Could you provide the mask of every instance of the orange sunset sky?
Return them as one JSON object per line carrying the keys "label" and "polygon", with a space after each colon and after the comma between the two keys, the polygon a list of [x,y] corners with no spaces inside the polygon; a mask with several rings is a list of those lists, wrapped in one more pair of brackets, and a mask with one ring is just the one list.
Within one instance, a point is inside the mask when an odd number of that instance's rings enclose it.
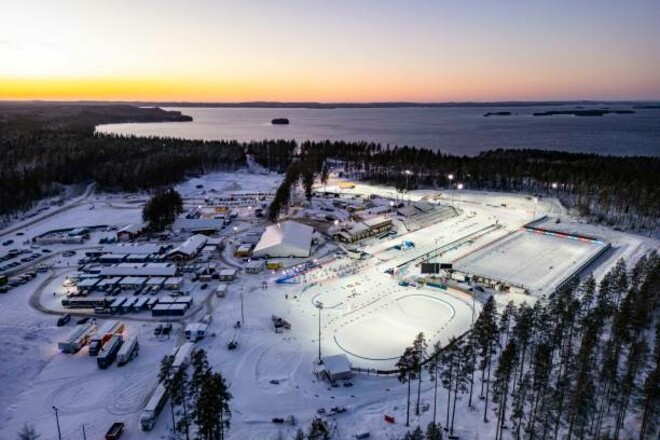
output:
{"label": "orange sunset sky", "polygon": [[313,0],[269,1],[127,1],[97,2],[72,0],[11,2],[0,0],[0,99],[204,101],[425,101],[585,99],[660,99],[660,4],[656,1],[464,1],[460,2],[371,0],[326,2]]}

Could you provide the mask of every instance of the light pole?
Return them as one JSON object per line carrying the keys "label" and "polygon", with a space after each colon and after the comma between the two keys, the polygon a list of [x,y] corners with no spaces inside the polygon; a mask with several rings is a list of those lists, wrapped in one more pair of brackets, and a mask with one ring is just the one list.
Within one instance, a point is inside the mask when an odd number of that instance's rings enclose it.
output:
{"label": "light pole", "polygon": [[244,301],[243,292],[244,288],[242,286],[240,291],[241,307],[241,325],[244,326],[244,320],[245,322],[244,315]]}
{"label": "light pole", "polygon": [[237,227],[235,226],[233,227],[234,241],[233,239],[235,250],[237,249],[236,243],[237,233]]}
{"label": "light pole", "polygon": [[319,366],[322,362],[321,356],[321,312],[323,308],[323,304],[319,301],[318,301],[314,304],[318,311],[318,334],[319,332],[318,339],[318,360]]}
{"label": "light pole", "polygon": [[536,213],[538,201],[538,198],[536,197],[533,198],[534,203],[533,220],[532,218],[533,222],[536,218]]}
{"label": "light pole", "polygon": [[[460,183],[458,184],[457,185],[457,190],[461,190],[463,189],[463,185],[464,184]],[[451,201],[451,205],[453,208],[453,191],[452,194]]]}
{"label": "light pole", "polygon": [[[453,174],[448,174],[447,179],[448,177],[449,183],[449,188],[452,189],[453,189],[452,180],[453,182],[454,176]],[[450,197],[451,201],[450,203],[453,208],[453,190]]]}
{"label": "light pole", "polygon": [[58,437],[59,440],[62,440],[58,413],[58,409],[56,406],[52,406],[53,411],[54,409],[55,414],[57,427]]}
{"label": "light pole", "polygon": [[556,200],[554,200],[551,206],[554,205],[555,201],[558,205],[558,219],[561,214],[561,210],[557,195],[558,184],[557,182],[553,182],[551,185],[553,190],[554,190],[554,196]]}
{"label": "light pole", "polygon": [[412,173],[413,172],[409,170],[405,170],[406,180],[406,192],[408,195],[408,204],[410,204],[409,187],[408,185],[409,181],[409,177]]}

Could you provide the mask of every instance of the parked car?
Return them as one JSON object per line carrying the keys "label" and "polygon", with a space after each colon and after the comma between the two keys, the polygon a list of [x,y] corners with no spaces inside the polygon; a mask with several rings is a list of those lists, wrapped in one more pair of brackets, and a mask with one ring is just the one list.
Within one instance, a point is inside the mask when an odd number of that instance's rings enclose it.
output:
{"label": "parked car", "polygon": [[67,324],[71,319],[71,314],[66,314],[57,319],[57,327],[61,327]]}

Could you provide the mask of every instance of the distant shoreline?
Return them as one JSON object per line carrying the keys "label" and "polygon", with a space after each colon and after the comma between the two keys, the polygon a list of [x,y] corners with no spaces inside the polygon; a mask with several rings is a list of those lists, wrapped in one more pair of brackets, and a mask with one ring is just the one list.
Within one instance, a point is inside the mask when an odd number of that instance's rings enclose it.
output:
{"label": "distant shoreline", "polygon": [[110,104],[115,105],[121,104],[148,107],[211,108],[292,108],[315,109],[351,109],[380,108],[384,109],[391,108],[495,108],[499,107],[570,106],[590,106],[619,105],[632,106],[639,109],[655,109],[660,108],[660,101],[655,100],[603,101],[584,100],[580,101],[508,101],[476,102],[472,101],[458,102],[344,102],[333,103],[311,102],[248,101],[244,102],[188,102],[166,101],[34,101],[0,101],[0,109],[4,106],[22,105],[20,106],[38,105],[42,106],[67,104],[88,105]]}

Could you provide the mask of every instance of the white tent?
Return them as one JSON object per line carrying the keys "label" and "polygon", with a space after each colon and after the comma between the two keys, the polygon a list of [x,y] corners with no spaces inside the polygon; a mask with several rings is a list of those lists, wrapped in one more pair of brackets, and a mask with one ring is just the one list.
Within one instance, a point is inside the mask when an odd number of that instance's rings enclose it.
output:
{"label": "white tent", "polygon": [[253,251],[253,256],[258,257],[262,256],[273,257],[308,257],[310,254],[311,242],[314,229],[310,226],[305,225],[294,221],[285,221],[267,227]]}

